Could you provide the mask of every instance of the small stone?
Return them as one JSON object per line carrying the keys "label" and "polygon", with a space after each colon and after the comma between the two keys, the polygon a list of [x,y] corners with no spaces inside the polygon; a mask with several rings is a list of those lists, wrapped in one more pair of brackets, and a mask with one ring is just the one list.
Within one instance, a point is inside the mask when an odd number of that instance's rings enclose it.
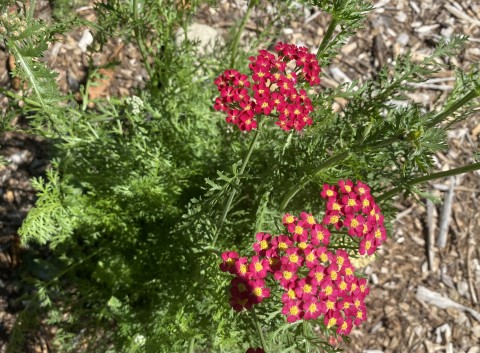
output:
{"label": "small stone", "polygon": [[[224,40],[223,39],[217,30],[210,26],[198,23],[194,23],[188,27],[187,32],[187,37],[189,40],[199,42],[199,51],[201,54],[205,54],[213,52],[216,43],[223,44]],[[180,28],[176,34],[176,44],[179,45],[184,41],[185,37],[183,28]]]}
{"label": "small stone", "polygon": [[78,43],[77,42],[78,49],[79,47],[82,52],[86,52],[89,45],[93,43],[93,37],[89,30],[87,29],[86,28],[83,32],[82,36]]}
{"label": "small stone", "polygon": [[409,40],[410,39],[408,34],[405,32],[403,32],[399,34],[396,40],[396,42],[402,46],[406,46],[408,44]]}
{"label": "small stone", "polygon": [[14,194],[12,191],[13,190],[7,190],[4,194],[3,196],[5,201],[8,203],[13,203],[14,199],[15,199]]}
{"label": "small stone", "polygon": [[395,17],[395,18],[398,22],[402,22],[402,23],[406,21],[408,16],[403,12],[399,12]]}

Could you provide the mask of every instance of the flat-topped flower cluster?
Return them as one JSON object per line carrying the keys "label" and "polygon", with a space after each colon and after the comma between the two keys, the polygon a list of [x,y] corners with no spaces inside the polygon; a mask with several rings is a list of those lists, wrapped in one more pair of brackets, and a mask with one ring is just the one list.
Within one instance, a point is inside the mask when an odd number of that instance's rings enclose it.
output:
{"label": "flat-topped flower cluster", "polygon": [[[276,125],[287,131],[294,129],[300,131],[307,125],[312,125],[312,120],[309,114],[313,111],[313,107],[305,89],[297,89],[296,84],[307,83],[311,86],[318,85],[320,81],[320,68],[314,54],[309,53],[306,47],[298,47],[292,44],[284,44],[280,42],[275,47],[277,56],[265,50],[260,50],[259,55],[250,57],[249,67],[251,72],[250,77],[235,70],[227,70],[214,81],[221,95],[215,99],[214,110],[227,112],[226,122],[237,125],[243,131],[249,131],[257,127],[257,117],[261,115],[273,115],[277,117]],[[296,62],[294,68],[290,71],[287,66],[290,61]]]}
{"label": "flat-topped flower cluster", "polygon": [[338,231],[345,227],[349,235],[360,239],[359,252],[362,255],[372,255],[376,250],[386,239],[386,230],[384,224],[384,218],[378,206],[371,195],[369,186],[358,180],[354,186],[352,180],[340,180],[337,185],[324,184],[321,196],[327,200],[325,216],[322,222],[327,225],[333,225]]}
{"label": "flat-topped flower cluster", "polygon": [[[230,290],[231,297],[230,303],[234,310],[251,309],[253,305],[260,303],[271,295],[271,291],[266,285],[266,279],[276,283],[283,291],[281,298],[283,304],[282,313],[289,323],[299,320],[314,320],[323,317],[323,322],[327,328],[335,327],[338,334],[348,335],[353,327],[366,320],[366,308],[364,300],[369,291],[366,279],[357,276],[347,251],[339,248],[333,249],[329,247],[333,235],[327,226],[339,229],[344,226],[348,229],[345,236],[364,237],[360,242],[360,250],[376,248],[380,243],[374,235],[379,228],[384,235],[383,217],[370,194],[368,185],[358,182],[354,185],[350,180],[342,181],[337,186],[325,185],[322,191],[322,197],[328,198],[325,214],[322,222],[318,222],[312,214],[303,211],[298,217],[286,213],[281,221],[286,228],[286,234],[272,235],[268,233],[258,233],[253,248],[255,255],[250,258],[240,257],[237,252],[227,251],[222,254],[221,270],[233,274]],[[368,214],[363,221],[359,218],[360,227],[350,220],[360,216],[361,211]],[[370,245],[363,243],[365,239],[370,239]],[[334,216],[339,218],[335,221],[331,221]],[[357,204],[362,205],[359,209]]]}

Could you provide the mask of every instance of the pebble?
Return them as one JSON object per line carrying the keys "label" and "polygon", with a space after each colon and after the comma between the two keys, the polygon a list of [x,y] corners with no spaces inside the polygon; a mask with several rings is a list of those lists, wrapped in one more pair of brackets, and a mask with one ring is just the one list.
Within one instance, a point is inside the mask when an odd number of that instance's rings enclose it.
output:
{"label": "pebble", "polygon": [[410,39],[409,35],[405,32],[403,32],[399,34],[396,40],[397,43],[404,47],[407,45]]}

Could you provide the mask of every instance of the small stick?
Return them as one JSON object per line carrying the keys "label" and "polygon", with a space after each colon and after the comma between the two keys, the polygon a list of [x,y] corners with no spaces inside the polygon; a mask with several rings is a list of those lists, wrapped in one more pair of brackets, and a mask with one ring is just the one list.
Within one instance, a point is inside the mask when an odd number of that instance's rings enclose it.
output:
{"label": "small stick", "polygon": [[427,219],[428,233],[426,245],[427,245],[427,252],[428,266],[430,271],[434,271],[434,251],[433,247],[435,235],[434,223],[433,219],[434,215],[434,207],[433,202],[429,199],[427,199]]}
{"label": "small stick", "polygon": [[446,245],[447,235],[451,216],[453,196],[454,196],[454,189],[456,180],[453,176],[449,178],[450,182],[449,188],[445,195],[444,199],[444,203],[441,216],[439,229],[439,233],[437,241],[437,248],[443,249]]}
{"label": "small stick", "polygon": [[[473,283],[474,273],[473,275],[471,266],[472,260],[472,255],[477,247],[476,241],[473,232],[472,225],[472,221],[470,217],[468,228],[468,235],[467,260],[466,264],[467,268],[467,282],[469,286],[470,292],[472,298],[472,302],[476,305],[478,304],[478,300],[476,291],[476,287]],[[476,195],[474,194],[472,199],[476,209],[478,209],[477,206]]]}

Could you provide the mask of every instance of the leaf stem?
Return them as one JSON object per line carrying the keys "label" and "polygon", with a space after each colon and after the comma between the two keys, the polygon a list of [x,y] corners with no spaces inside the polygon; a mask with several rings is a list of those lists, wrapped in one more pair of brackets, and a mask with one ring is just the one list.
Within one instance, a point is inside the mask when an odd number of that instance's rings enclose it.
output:
{"label": "leaf stem", "polygon": [[297,184],[292,187],[287,193],[282,200],[280,204],[279,209],[281,212],[284,211],[288,204],[291,200],[304,186],[310,182],[313,177],[321,171],[329,167],[342,161],[347,158],[350,154],[355,152],[364,150],[368,148],[379,148],[391,145],[392,143],[400,141],[400,137],[392,137],[372,144],[362,145],[357,147],[353,147],[350,151],[345,151],[331,157],[319,165],[310,172]]}
{"label": "leaf stem", "polygon": [[254,6],[257,4],[258,0],[251,0],[248,6],[247,10],[237,31],[235,35],[234,40],[232,44],[232,50],[231,54],[230,67],[234,68],[237,53],[240,40],[241,36],[252,11]]}
{"label": "leaf stem", "polygon": [[395,187],[376,198],[376,201],[379,202],[386,200],[394,196],[400,192],[405,186],[408,187],[418,184],[433,180],[440,178],[452,176],[469,172],[474,171],[480,169],[480,162],[456,168],[445,171],[435,173],[412,179],[407,182],[401,186]]}
{"label": "leaf stem", "polygon": [[266,341],[257,316],[254,307],[252,307],[251,313],[252,311],[253,321],[260,338],[262,347],[264,350],[265,351],[267,350],[267,346]]}
{"label": "leaf stem", "polygon": [[[231,192],[229,196],[228,200],[222,212],[222,215],[218,224],[214,237],[212,244],[212,247],[215,248],[216,243],[218,239],[219,234],[222,228],[227,216],[234,198],[236,193],[235,187]],[[238,179],[244,172],[247,164],[250,158],[260,134],[260,130],[261,122],[256,130],[254,136],[254,137],[250,144],[248,152],[244,160],[237,176]]]}

